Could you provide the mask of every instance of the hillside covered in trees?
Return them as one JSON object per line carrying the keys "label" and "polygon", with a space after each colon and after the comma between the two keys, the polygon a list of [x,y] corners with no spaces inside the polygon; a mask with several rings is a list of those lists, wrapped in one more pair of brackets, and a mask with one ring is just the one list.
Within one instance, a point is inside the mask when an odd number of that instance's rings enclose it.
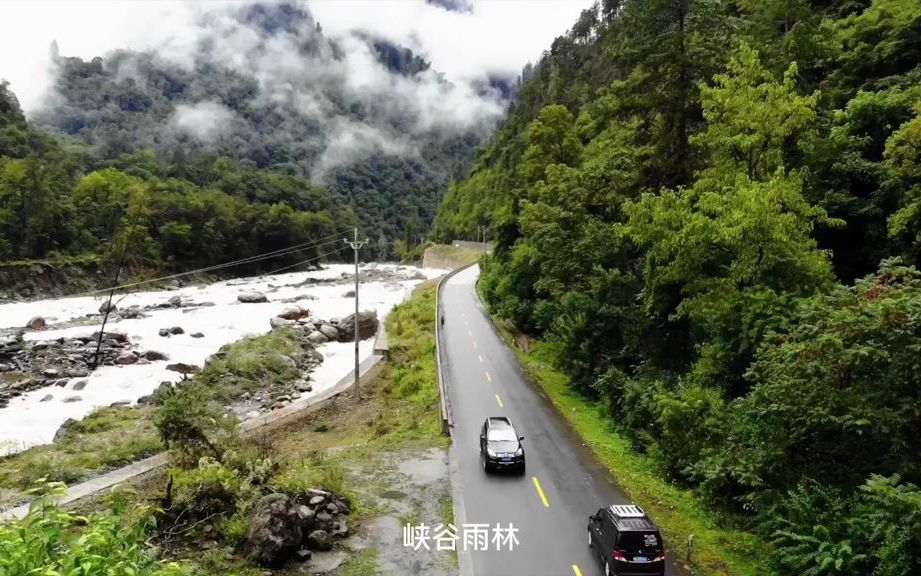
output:
{"label": "hillside covered in trees", "polygon": [[921,196],[921,4],[915,0],[607,0],[585,12],[566,35],[558,38],[535,66],[528,67],[504,125],[479,155],[468,178],[451,186],[435,223],[439,238],[475,237],[478,226],[488,226],[497,249],[485,264],[480,287],[493,310],[525,332],[549,342],[576,392],[604,401],[611,418],[672,482],[695,489],[721,519],[756,532],[773,545],[772,567],[782,574],[839,575],[908,575],[921,573]]}
{"label": "hillside covered in trees", "polygon": [[81,146],[65,146],[27,121],[6,84],[0,84],[0,262],[50,259],[60,262],[88,259],[111,264],[123,259],[132,270],[171,271],[210,266],[296,245],[311,243],[302,251],[234,269],[235,273],[253,272],[315,258],[342,248],[339,233],[357,222],[353,211],[336,195],[310,184],[304,178],[242,167],[226,157],[198,154],[181,166],[164,160],[147,149],[108,157],[96,157]]}
{"label": "hillside covered in trees", "polygon": [[195,40],[171,51],[143,52],[121,50],[89,60],[59,56],[56,44],[52,47],[56,81],[50,94],[33,116],[37,126],[80,146],[89,160],[100,162],[146,150],[152,151],[182,179],[191,173],[199,157],[231,158],[241,169],[304,178],[337,194],[353,209],[366,234],[382,245],[375,252],[391,255],[388,248],[395,240],[414,241],[429,230],[447,183],[466,174],[478,146],[490,132],[503,111],[503,85],[452,85],[413,51],[359,32],[330,39],[301,3],[239,4],[205,14],[197,24]]}

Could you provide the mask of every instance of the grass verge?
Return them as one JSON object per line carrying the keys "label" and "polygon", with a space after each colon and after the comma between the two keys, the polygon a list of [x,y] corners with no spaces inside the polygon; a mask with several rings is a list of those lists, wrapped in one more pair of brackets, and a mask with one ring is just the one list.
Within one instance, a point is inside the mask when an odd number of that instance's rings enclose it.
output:
{"label": "grass verge", "polygon": [[163,448],[151,419],[153,408],[149,406],[98,408],[83,419],[70,424],[54,443],[35,447],[0,459],[0,507],[26,499],[25,491],[31,488],[41,479],[71,483],[77,482],[96,474],[108,471],[160,452]]}
{"label": "grass verge", "polygon": [[436,267],[450,269],[459,268],[480,260],[485,255],[483,251],[443,244],[435,244],[426,248],[423,262],[430,267]]}
{"label": "grass verge", "polygon": [[526,351],[518,346],[511,327],[498,320],[495,325],[505,341],[509,344],[530,378],[537,384],[633,501],[645,509],[660,527],[675,554],[686,557],[688,536],[694,535],[693,555],[690,564],[696,574],[711,576],[768,576],[774,574],[767,562],[766,543],[748,532],[720,527],[707,507],[690,491],[668,483],[658,475],[654,462],[633,450],[628,439],[619,432],[602,404],[585,398],[570,389],[568,376],[553,367],[552,346],[548,343],[532,340]]}

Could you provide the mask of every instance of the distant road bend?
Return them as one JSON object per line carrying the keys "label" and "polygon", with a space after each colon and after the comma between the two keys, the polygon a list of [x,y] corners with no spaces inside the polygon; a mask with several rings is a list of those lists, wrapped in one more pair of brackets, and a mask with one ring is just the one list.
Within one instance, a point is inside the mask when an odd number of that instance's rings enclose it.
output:
{"label": "distant road bend", "polygon": [[[600,575],[604,571],[587,546],[587,520],[599,507],[628,502],[627,498],[540,392],[527,382],[516,359],[494,331],[474,290],[479,268],[475,266],[456,274],[445,283],[440,306],[446,318],[442,334],[442,362],[454,421],[452,459],[455,499],[459,501],[458,522],[508,526],[511,521],[518,530],[519,546],[514,550],[460,552],[462,576],[494,576],[517,575],[578,576]],[[528,468],[525,475],[485,475],[478,452],[479,430],[486,416],[509,416],[524,440]],[[670,557],[667,574],[677,576],[685,573]]]}

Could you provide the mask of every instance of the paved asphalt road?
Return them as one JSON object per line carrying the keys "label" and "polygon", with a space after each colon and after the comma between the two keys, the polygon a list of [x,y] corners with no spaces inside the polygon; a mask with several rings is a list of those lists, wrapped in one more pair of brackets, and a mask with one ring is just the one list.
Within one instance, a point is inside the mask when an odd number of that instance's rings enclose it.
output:
{"label": "paved asphalt road", "polygon": [[[491,540],[487,551],[460,552],[462,576],[488,576],[521,575],[586,576],[602,574],[604,570],[587,546],[587,518],[600,507],[629,501],[538,390],[526,380],[514,355],[498,337],[487,318],[474,286],[479,270],[474,266],[455,275],[444,286],[441,303],[446,322],[442,330],[442,359],[454,423],[452,457],[457,522],[507,526],[513,522],[520,545],[513,551],[498,551]],[[524,438],[527,464],[526,476],[484,474],[478,448],[479,430],[486,416],[508,416]],[[668,575],[677,576],[685,573],[669,560]]]}

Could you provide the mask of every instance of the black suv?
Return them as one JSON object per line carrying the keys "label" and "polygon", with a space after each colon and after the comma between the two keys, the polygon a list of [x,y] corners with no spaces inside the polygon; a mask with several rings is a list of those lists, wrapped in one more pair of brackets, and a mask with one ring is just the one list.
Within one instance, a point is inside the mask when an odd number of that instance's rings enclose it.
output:
{"label": "black suv", "polygon": [[492,470],[509,469],[517,470],[520,474],[525,474],[525,453],[520,441],[525,438],[518,435],[509,419],[505,417],[488,417],[482,427],[480,437],[480,450],[484,465],[484,471],[488,473]]}
{"label": "black suv", "polygon": [[634,505],[614,505],[599,510],[588,519],[588,537],[589,545],[601,560],[606,576],[650,575],[665,575],[665,555],[663,543],[658,529],[641,508]]}

